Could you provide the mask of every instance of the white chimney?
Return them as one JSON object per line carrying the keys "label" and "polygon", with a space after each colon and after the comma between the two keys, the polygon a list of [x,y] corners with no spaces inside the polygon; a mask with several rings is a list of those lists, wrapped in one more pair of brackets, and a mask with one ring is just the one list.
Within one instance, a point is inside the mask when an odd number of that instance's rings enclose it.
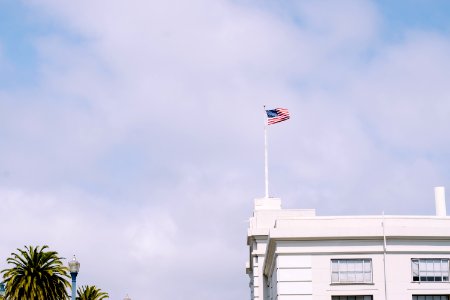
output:
{"label": "white chimney", "polygon": [[435,194],[435,202],[436,216],[443,217],[447,216],[446,215],[446,211],[445,192],[445,188],[442,186],[438,187],[436,187],[434,188]]}

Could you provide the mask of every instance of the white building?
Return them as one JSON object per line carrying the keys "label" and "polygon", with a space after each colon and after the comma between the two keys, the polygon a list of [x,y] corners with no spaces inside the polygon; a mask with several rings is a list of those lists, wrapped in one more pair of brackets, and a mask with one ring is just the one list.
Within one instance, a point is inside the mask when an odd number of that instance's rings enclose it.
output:
{"label": "white building", "polygon": [[281,200],[276,198],[255,199],[254,215],[250,219],[247,243],[249,247],[249,261],[246,267],[250,280],[251,300],[258,300],[382,300],[449,300],[450,290],[449,271],[450,249],[450,218],[446,216],[444,194],[443,188],[436,188],[436,216],[316,216],[315,210],[281,210]]}

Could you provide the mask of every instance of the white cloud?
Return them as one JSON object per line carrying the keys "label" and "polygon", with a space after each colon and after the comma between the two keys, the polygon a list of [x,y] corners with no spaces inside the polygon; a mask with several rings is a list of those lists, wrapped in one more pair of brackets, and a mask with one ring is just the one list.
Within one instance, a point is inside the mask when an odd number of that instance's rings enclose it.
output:
{"label": "white cloud", "polygon": [[447,116],[450,111],[450,104],[446,80],[450,74],[447,54],[450,49],[450,42],[448,37],[431,34],[411,32],[402,43],[390,46],[383,50],[374,60],[367,73],[357,81],[355,102],[381,138],[391,146],[400,150],[433,152],[447,150],[450,145],[449,141],[445,138],[446,130],[450,125],[450,120]]}
{"label": "white cloud", "polygon": [[245,246],[246,220],[252,212],[251,198],[263,195],[263,154],[262,105],[289,107],[293,119],[269,128],[271,185],[273,195],[281,196],[286,207],[316,207],[321,214],[381,213],[428,213],[432,185],[448,182],[441,161],[432,156],[448,152],[448,142],[444,139],[447,120],[448,36],[413,32],[394,44],[384,44],[380,35],[381,17],[373,1],[308,1],[291,3],[288,9],[274,3],[271,8],[232,1],[82,1],[62,3],[58,1],[35,0],[32,9],[58,24],[59,30],[35,39],[39,79],[34,87],[0,91],[0,195],[2,210],[14,212],[1,217],[14,228],[5,233],[0,250],[0,259],[22,245],[47,243],[68,258],[75,252],[83,264],[79,279],[81,284],[97,284],[115,299],[129,293],[133,299],[145,299],[149,289],[155,291],[155,298],[164,299],[238,299],[248,295],[244,263],[247,258]]}

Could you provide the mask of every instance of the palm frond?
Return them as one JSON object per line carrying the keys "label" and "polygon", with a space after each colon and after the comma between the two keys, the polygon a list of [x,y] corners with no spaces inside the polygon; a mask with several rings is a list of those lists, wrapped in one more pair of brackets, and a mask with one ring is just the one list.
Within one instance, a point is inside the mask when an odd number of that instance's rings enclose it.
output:
{"label": "palm frond", "polygon": [[67,288],[70,288],[68,268],[63,265],[62,260],[55,251],[48,251],[48,245],[42,246],[25,246],[25,249],[17,249],[17,253],[12,253],[7,262],[12,268],[2,270],[4,281],[6,285],[5,298],[9,300],[19,300],[23,299],[38,300],[57,300],[68,299]]}

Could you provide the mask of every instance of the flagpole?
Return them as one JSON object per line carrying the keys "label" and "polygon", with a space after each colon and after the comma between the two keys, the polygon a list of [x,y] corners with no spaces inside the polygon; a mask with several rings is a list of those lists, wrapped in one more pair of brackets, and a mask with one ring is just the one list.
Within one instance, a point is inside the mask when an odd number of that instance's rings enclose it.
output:
{"label": "flagpole", "polygon": [[269,198],[269,188],[268,169],[268,156],[267,143],[268,145],[267,138],[267,119],[265,105],[264,106],[264,112],[265,116],[264,123],[264,135],[265,159],[265,198]]}

